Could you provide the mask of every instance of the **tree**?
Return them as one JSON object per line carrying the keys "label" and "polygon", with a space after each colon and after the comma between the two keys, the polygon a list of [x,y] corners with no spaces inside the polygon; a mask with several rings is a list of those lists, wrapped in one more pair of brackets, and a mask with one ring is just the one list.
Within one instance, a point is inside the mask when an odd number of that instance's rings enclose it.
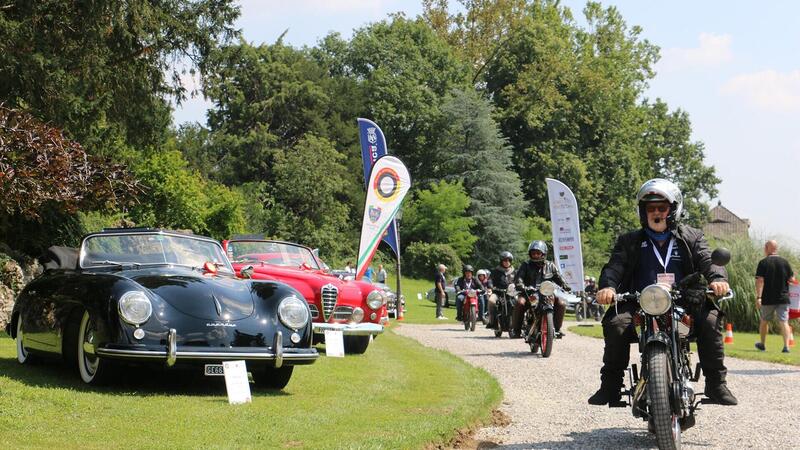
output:
{"label": "tree", "polygon": [[81,143],[90,153],[113,155],[123,147],[143,148],[163,143],[170,113],[167,97],[180,101],[187,93],[181,82],[180,60],[193,70],[218,42],[226,40],[235,34],[232,25],[240,12],[232,0],[164,0],[157,2],[137,0],[94,2],[76,2],[64,0],[35,1],[12,0],[0,8],[0,95],[10,106],[28,108],[33,115],[63,129],[67,135]]}
{"label": "tree", "polygon": [[463,259],[471,254],[477,238],[470,230],[476,224],[473,218],[466,216],[466,212],[470,204],[470,200],[460,181],[452,182],[443,180],[437,183],[432,183],[429,189],[423,189],[416,191],[415,198],[404,207],[403,224],[401,231],[403,236],[401,241],[410,243],[416,241],[438,244],[447,244],[455,250],[459,258]]}
{"label": "tree", "polygon": [[446,127],[442,130],[437,157],[440,162],[441,172],[436,175],[448,180],[462,180],[470,199],[468,215],[476,221],[472,232],[478,237],[472,254],[477,263],[487,265],[495,263],[500,252],[508,250],[515,252],[524,248],[522,240],[525,227],[526,204],[523,198],[519,177],[511,168],[511,150],[502,136],[497,125],[491,118],[492,107],[474,91],[455,90],[442,107]]}

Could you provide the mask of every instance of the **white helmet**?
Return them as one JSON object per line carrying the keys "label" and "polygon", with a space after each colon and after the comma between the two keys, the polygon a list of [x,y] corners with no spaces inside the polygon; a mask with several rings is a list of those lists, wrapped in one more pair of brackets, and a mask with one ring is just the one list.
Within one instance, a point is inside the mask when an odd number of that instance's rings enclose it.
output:
{"label": "white helmet", "polygon": [[488,276],[488,271],[484,269],[480,269],[477,271],[477,275],[478,277],[482,275]]}
{"label": "white helmet", "polygon": [[683,197],[679,188],[672,182],[668,180],[660,178],[656,178],[647,181],[641,186],[637,194],[637,205],[640,222],[643,227],[647,227],[647,214],[644,204],[651,202],[660,202],[667,201],[670,205],[670,211],[667,217],[667,224],[668,228],[673,229],[681,219],[683,212]]}

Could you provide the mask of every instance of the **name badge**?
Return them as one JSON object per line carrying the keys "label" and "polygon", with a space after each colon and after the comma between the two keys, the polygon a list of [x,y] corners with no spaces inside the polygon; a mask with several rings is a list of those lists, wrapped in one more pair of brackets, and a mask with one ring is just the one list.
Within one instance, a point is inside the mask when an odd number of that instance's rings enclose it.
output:
{"label": "name badge", "polygon": [[675,274],[671,273],[658,273],[657,276],[657,283],[666,285],[670,287],[675,283]]}

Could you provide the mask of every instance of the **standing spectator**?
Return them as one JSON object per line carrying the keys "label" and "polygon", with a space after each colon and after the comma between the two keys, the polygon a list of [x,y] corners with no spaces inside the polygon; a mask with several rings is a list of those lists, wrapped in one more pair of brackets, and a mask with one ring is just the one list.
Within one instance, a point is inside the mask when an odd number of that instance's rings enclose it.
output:
{"label": "standing spectator", "polygon": [[374,274],[374,270],[370,267],[372,266],[368,266],[364,274],[363,279],[371,283]]}
{"label": "standing spectator", "polygon": [[788,261],[777,254],[778,246],[776,240],[768,240],[764,248],[765,258],[759,262],[756,272],[756,306],[760,313],[760,322],[759,326],[760,336],[760,342],[756,343],[754,347],[765,352],[765,341],[768,328],[768,323],[774,315],[781,324],[781,331],[784,341],[783,353],[789,353],[788,345],[791,332],[788,322],[789,318],[788,312],[790,303],[788,291],[788,284],[793,278],[793,271]]}
{"label": "standing spectator", "polygon": [[377,282],[380,283],[386,283],[387,273],[385,269],[384,268],[383,264],[379,264],[379,266],[377,274]]}
{"label": "standing spectator", "polygon": [[444,320],[448,319],[442,314],[442,306],[446,297],[445,289],[446,283],[445,274],[447,267],[443,264],[439,264],[437,273],[435,279],[435,290],[434,292],[436,304],[436,319]]}
{"label": "standing spectator", "polygon": [[352,266],[352,262],[350,261],[348,261],[345,267],[345,271],[349,273],[354,273],[355,271],[355,270]]}

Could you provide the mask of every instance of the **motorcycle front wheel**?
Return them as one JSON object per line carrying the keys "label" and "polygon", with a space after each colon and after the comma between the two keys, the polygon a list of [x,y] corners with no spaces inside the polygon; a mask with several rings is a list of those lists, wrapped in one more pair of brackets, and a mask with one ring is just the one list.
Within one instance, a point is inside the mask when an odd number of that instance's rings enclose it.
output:
{"label": "motorcycle front wheel", "polygon": [[470,309],[469,320],[469,327],[470,331],[475,331],[477,319],[477,308],[474,304]]}
{"label": "motorcycle front wheel", "polygon": [[576,321],[582,321],[585,317],[584,310],[583,312],[583,307],[580,303],[576,306],[575,311]]}
{"label": "motorcycle front wheel", "polygon": [[671,370],[670,369],[669,354],[665,346],[659,345],[653,345],[647,348],[647,355],[649,378],[647,385],[648,407],[654,426],[659,450],[675,450],[681,448],[681,431],[678,417],[672,410],[670,399]]}
{"label": "motorcycle front wheel", "polygon": [[542,357],[549,357],[552,351],[553,343],[555,336],[553,317],[553,311],[547,311],[542,317],[540,324],[539,335],[541,353]]}

